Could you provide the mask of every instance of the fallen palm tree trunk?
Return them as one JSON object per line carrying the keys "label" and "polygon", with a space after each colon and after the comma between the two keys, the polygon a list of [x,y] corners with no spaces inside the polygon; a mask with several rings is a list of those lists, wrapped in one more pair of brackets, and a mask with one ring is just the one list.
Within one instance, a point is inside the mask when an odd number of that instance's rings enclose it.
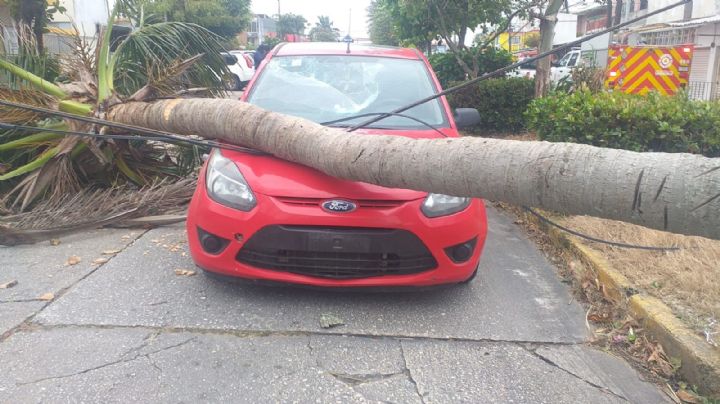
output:
{"label": "fallen palm tree trunk", "polygon": [[397,136],[363,136],[319,125],[306,120],[270,112],[239,101],[219,99],[174,99],[148,103],[136,102],[114,106],[108,113],[109,120],[187,135],[195,135],[262,150],[283,159],[309,166],[336,177],[387,186],[454,195],[478,197],[521,205],[538,207],[569,214],[579,214],[613,219],[671,232],[720,239],[720,160],[691,154],[640,153],[568,143],[526,142],[480,138],[440,139],[413,139]]}

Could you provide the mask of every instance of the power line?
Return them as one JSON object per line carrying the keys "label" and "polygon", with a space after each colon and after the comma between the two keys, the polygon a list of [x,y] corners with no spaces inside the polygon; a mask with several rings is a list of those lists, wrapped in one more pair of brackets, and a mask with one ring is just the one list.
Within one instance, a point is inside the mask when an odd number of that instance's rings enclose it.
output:
{"label": "power line", "polygon": [[557,223],[538,213],[529,207],[523,206],[523,209],[545,223],[555,227],[563,231],[568,233],[590,241],[617,247],[631,249],[637,249],[653,251],[677,251],[681,249],[678,247],[667,247],[645,246],[609,241],[597,238],[572,230]]}

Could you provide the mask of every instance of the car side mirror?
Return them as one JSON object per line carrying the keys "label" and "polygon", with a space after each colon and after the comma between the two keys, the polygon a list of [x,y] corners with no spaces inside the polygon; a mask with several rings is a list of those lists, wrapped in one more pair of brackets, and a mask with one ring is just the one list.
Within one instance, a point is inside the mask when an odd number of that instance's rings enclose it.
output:
{"label": "car side mirror", "polygon": [[457,128],[460,129],[475,126],[481,122],[481,118],[480,114],[478,110],[474,108],[456,108],[454,111],[454,118]]}
{"label": "car side mirror", "polygon": [[551,66],[554,67],[560,67],[559,63],[557,61],[553,61],[552,63],[551,61]]}

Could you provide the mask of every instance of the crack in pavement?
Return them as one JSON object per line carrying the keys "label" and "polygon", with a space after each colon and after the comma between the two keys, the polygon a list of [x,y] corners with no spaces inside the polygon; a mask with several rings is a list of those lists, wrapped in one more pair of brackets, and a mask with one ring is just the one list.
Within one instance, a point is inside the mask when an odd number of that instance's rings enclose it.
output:
{"label": "crack in pavement", "polygon": [[22,303],[41,302],[45,302],[47,301],[42,299],[36,298],[30,298],[32,299],[27,299],[7,300],[0,300],[0,304],[7,303]]}
{"label": "crack in pavement", "polygon": [[631,401],[623,396],[611,390],[610,388],[599,385],[580,376],[563,367],[546,357],[536,351],[540,347],[538,346],[533,348],[531,347],[525,346],[522,344],[516,344],[537,358],[553,367],[554,367],[591,386],[603,392],[604,393],[609,394],[629,403]]}
{"label": "crack in pavement", "polygon": [[367,334],[359,332],[334,332],[306,330],[263,330],[241,329],[227,329],[175,326],[131,325],[107,324],[49,324],[29,322],[37,330],[46,330],[71,328],[104,329],[110,330],[117,329],[137,329],[156,330],[162,333],[192,333],[222,336],[233,336],[243,338],[270,337],[275,336],[331,336],[354,337],[373,339],[383,339],[414,340],[434,342],[456,342],[524,344],[564,347],[568,346],[583,345],[584,341],[561,342],[557,341],[509,340],[503,339],[452,337],[439,337],[416,335],[394,334]]}
{"label": "crack in pavement", "polygon": [[426,404],[425,397],[420,391],[420,388],[418,384],[412,374],[412,372],[408,365],[407,359],[403,342],[401,339],[399,342],[401,354],[403,361],[404,370],[408,378],[411,383],[415,388],[416,394],[420,397],[421,403]]}
{"label": "crack in pavement", "polygon": [[367,383],[385,380],[400,376],[406,375],[406,371],[390,373],[370,373],[366,374],[340,373],[336,373],[325,370],[325,372],[346,384],[350,385],[352,387],[361,385]]}
{"label": "crack in pavement", "polygon": [[[129,359],[122,359],[130,352],[136,351],[142,348],[135,347],[130,349],[129,351],[122,354],[120,359],[100,365],[69,374],[64,375],[47,377],[27,382],[16,383],[16,386],[22,386],[40,383],[51,380],[58,380],[77,376],[95,371],[101,369],[123,363],[127,363],[144,358],[151,362],[153,362],[150,356],[161,352],[180,347],[189,343],[196,339],[198,337],[193,337],[184,341],[150,352],[143,354],[138,353]],[[142,345],[147,346],[147,342],[143,341]],[[159,369],[163,371],[158,367],[155,368]]]}
{"label": "crack in pavement", "polygon": [[146,347],[155,340],[155,338],[161,334],[161,331],[157,330],[148,333],[144,338],[142,342],[139,346],[132,348],[126,352],[121,355],[121,357],[125,357],[135,352],[139,352]]}
{"label": "crack in pavement", "polygon": [[15,327],[1,334],[0,335],[0,343],[3,342],[21,328],[27,325],[40,313],[51,304],[66,294],[69,290],[106,265],[128,248],[135,244],[137,241],[148,233],[151,229],[147,229],[138,234],[139,235],[121,248],[118,252],[103,263],[95,266],[86,274],[73,283],[61,289],[57,292],[52,300],[48,301],[37,311],[28,317]]}
{"label": "crack in pavement", "polygon": [[369,400],[363,393],[356,390],[355,387],[368,383],[385,380],[400,376],[406,375],[406,371],[389,373],[340,373],[329,371],[320,363],[320,359],[315,353],[315,349],[312,345],[312,339],[313,335],[308,335],[307,347],[308,347],[310,356],[315,360],[316,367],[326,374],[334,378],[348,387],[355,393],[359,395],[365,400],[377,402],[385,404],[392,404],[389,402],[381,400]]}

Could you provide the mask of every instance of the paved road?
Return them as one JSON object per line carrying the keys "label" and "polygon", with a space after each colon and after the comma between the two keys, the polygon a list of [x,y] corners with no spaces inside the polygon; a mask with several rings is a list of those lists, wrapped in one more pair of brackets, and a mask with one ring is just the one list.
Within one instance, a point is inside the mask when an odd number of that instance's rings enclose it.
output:
{"label": "paved road", "polygon": [[[0,283],[15,279],[19,284],[0,293],[0,402],[20,402],[352,402],[435,403],[465,402],[566,403],[658,403],[666,400],[656,387],[640,380],[636,372],[619,359],[585,345],[584,313],[555,275],[554,269],[504,213],[489,209],[490,233],[479,276],[469,285],[427,292],[394,294],[338,293],[229,284],[202,275],[176,276],[174,269],[192,269],[182,226],[143,231],[101,230],[64,238],[61,244],[0,248]],[[345,325],[323,330],[318,321],[324,313],[342,318]],[[71,255],[81,256],[82,262],[73,266],[64,265]],[[49,291],[56,296],[50,303],[37,298]],[[99,266],[92,261],[103,256],[110,259]],[[121,250],[114,255],[102,255],[109,250]]]}

